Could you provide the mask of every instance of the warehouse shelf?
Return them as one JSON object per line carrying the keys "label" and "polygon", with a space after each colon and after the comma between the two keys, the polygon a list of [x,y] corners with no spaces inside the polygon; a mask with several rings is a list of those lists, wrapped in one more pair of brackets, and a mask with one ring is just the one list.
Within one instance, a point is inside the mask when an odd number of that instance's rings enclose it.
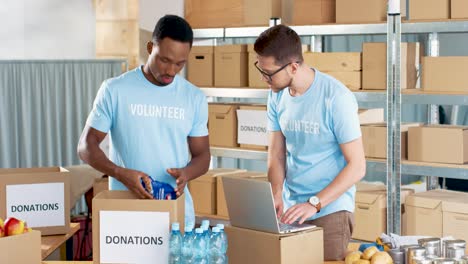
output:
{"label": "warehouse shelf", "polygon": [[[468,105],[468,93],[453,93],[431,92],[426,92],[419,89],[404,89],[402,92],[402,104],[427,104],[450,105]],[[222,88],[204,87],[200,89],[205,93],[205,95],[210,97],[231,98],[268,98],[269,89],[251,88]],[[384,105],[386,102],[386,91],[382,90],[362,90],[353,92],[356,98],[359,103],[378,103]]]}
{"label": "warehouse shelf", "polygon": [[[468,164],[463,165],[439,163],[417,162],[415,161],[401,160],[402,168],[402,174],[415,175],[420,175],[441,177],[461,179],[468,179]],[[267,151],[257,150],[250,150],[238,148],[210,147],[211,152],[211,156],[243,159],[260,160],[267,160]],[[373,159],[367,158],[367,169],[374,169],[377,171],[386,172],[386,159]]]}
{"label": "warehouse shelf", "polygon": [[[368,24],[331,24],[319,25],[297,26],[291,26],[298,34],[303,36],[314,35],[355,35],[378,34],[387,34],[387,25],[385,21],[384,23]],[[468,21],[464,20],[445,20],[447,21],[427,22],[421,22],[405,21],[402,23],[401,34],[422,33],[430,33],[434,32],[443,33],[447,33],[468,32]],[[217,38],[257,37],[262,32],[268,28],[266,27],[242,27],[238,28],[216,28],[194,29],[194,38],[198,39]]]}

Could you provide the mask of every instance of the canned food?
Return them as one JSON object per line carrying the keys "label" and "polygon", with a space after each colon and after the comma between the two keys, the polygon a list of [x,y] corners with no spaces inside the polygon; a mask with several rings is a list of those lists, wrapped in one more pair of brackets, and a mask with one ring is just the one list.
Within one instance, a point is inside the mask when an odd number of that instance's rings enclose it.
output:
{"label": "canned food", "polygon": [[415,263],[414,260],[418,260],[425,259],[426,253],[426,249],[423,247],[416,247],[414,248],[410,248],[408,249],[407,258],[407,264],[413,264]]}
{"label": "canned food", "polygon": [[404,251],[403,251],[400,249],[390,249],[392,250],[388,251],[389,254],[393,260],[394,264],[405,264],[405,256]]}
{"label": "canned food", "polygon": [[418,244],[422,247],[426,248],[426,251],[427,255],[434,255],[440,257],[442,256],[441,243],[441,239],[439,238],[423,238],[425,239],[420,239],[418,240]]}
{"label": "canned food", "polygon": [[445,258],[436,258],[438,259],[434,259],[433,262],[435,264],[457,264],[457,261],[453,259]]}
{"label": "canned food", "polygon": [[414,259],[413,262],[415,264],[431,264],[433,263],[432,259],[420,258],[422,259]]}
{"label": "canned food", "polygon": [[451,247],[451,245],[447,245],[449,246],[446,250],[446,257],[448,258],[457,259],[461,259],[465,254],[465,248],[455,247]]}

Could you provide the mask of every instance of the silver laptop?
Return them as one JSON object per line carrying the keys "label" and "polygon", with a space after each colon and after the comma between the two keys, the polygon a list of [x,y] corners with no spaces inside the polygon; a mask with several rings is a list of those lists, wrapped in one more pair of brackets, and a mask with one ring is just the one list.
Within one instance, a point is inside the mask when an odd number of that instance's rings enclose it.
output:
{"label": "silver laptop", "polygon": [[231,224],[232,226],[273,233],[285,233],[296,232],[314,228],[314,225],[302,224],[295,223],[288,225],[278,221],[276,214],[271,186],[270,182],[236,177],[223,176],[222,180]]}

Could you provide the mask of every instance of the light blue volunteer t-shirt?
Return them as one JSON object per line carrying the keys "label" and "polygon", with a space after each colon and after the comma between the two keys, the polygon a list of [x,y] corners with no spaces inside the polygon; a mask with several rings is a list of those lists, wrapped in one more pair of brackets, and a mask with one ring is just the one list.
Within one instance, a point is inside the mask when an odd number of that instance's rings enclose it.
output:
{"label": "light blue volunteer t-shirt", "polygon": [[[315,70],[315,78],[312,85],[303,95],[295,97],[291,96],[288,88],[276,93],[270,92],[268,100],[268,131],[281,131],[285,137],[287,153],[286,162],[287,168],[283,194],[285,209],[296,204],[307,202],[310,197],[317,194],[334,180],[347,164],[340,148],[340,144],[346,143],[357,139],[361,136],[357,102],[353,94],[341,83],[330,76]],[[355,187],[353,186],[335,201],[322,208],[321,212],[313,216],[309,221],[335,212],[345,210],[354,213],[354,203]]]}
{"label": "light blue volunteer t-shirt", "polygon": [[[103,82],[96,97],[93,108],[87,120],[88,125],[102,132],[109,133],[110,139],[110,160],[119,166],[144,172],[156,180],[168,183],[175,187],[175,179],[166,172],[166,168],[183,168],[189,163],[190,159],[187,137],[194,137],[207,136],[208,105],[204,94],[196,87],[181,77],[177,75],[171,84],[159,87],[151,83],[144,77],[141,66],[118,77],[109,79]],[[195,218],[192,198],[187,186],[184,191],[186,196],[185,211],[186,223],[190,222],[194,223]],[[115,190],[124,190],[128,188],[114,178],[110,178],[110,189]]]}

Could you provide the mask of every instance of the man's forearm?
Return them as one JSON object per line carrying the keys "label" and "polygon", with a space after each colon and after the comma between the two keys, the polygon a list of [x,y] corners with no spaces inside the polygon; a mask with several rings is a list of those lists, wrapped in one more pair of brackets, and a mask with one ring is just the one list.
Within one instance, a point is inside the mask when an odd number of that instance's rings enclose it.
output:
{"label": "man's forearm", "polygon": [[192,158],[188,165],[184,168],[187,177],[187,181],[189,181],[195,179],[199,177],[207,172],[209,167],[211,156],[209,152],[204,152],[196,156],[192,156]]}
{"label": "man's forearm", "polygon": [[284,160],[279,159],[273,160],[273,159],[268,161],[268,178],[272,186],[272,190],[273,194],[281,194],[283,189],[283,185],[285,178],[285,165]]}
{"label": "man's forearm", "polygon": [[120,167],[118,166],[108,159],[104,152],[100,148],[97,144],[87,144],[84,146],[80,145],[78,149],[78,153],[81,160],[85,162],[95,169],[107,175],[112,176],[118,179],[119,175],[118,171]]}
{"label": "man's forearm", "polygon": [[365,161],[364,165],[360,162],[349,162],[345,167],[331,183],[325,188],[316,195],[320,198],[321,206],[324,207],[337,199],[356,183],[362,179],[365,175]]}

